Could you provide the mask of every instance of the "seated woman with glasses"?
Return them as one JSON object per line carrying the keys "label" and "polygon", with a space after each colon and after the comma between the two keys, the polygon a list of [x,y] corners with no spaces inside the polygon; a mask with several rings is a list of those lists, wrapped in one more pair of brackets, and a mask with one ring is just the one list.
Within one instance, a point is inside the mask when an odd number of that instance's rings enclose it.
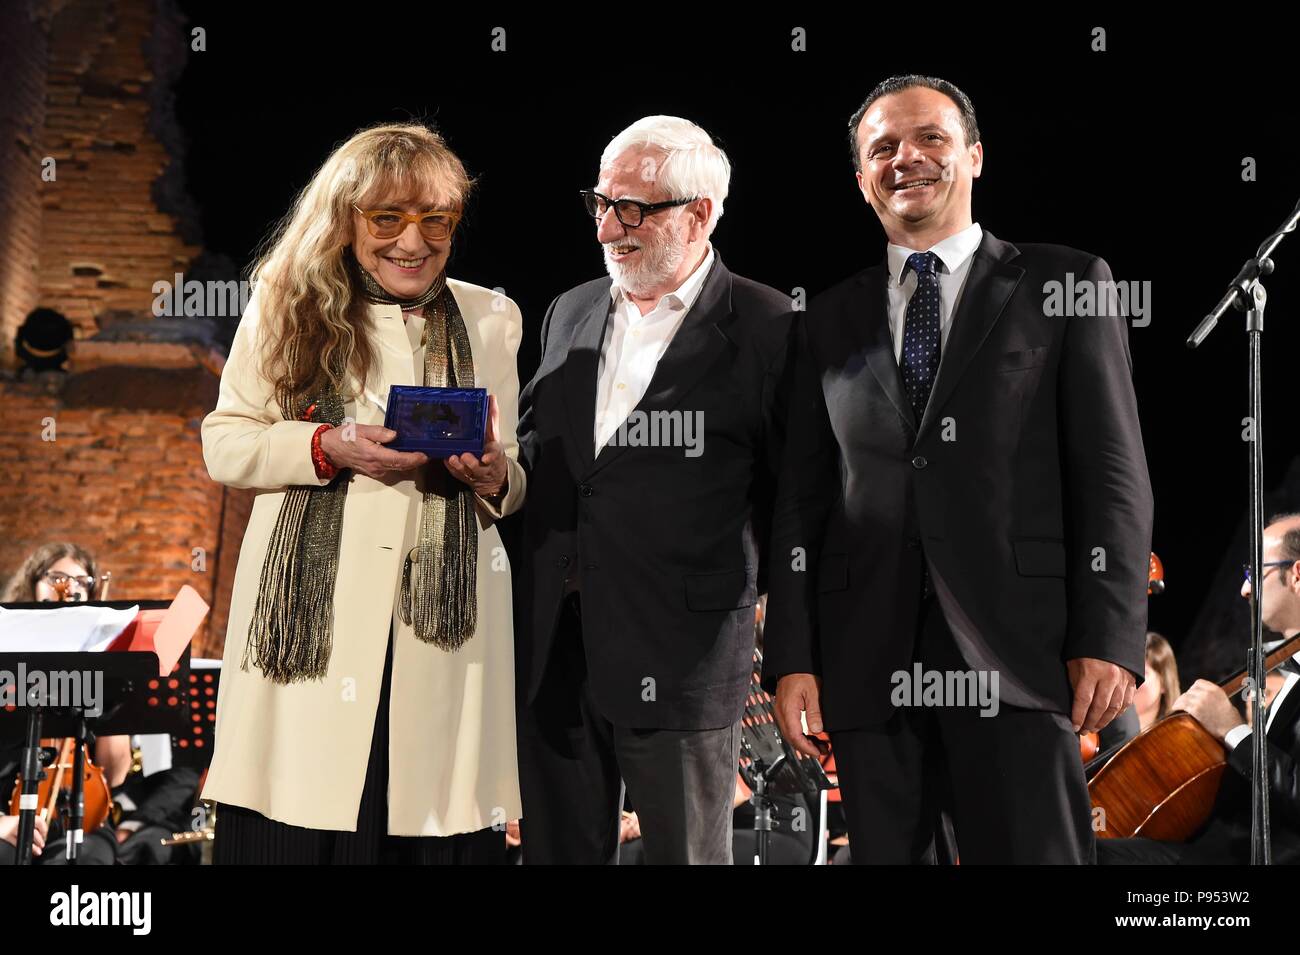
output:
{"label": "seated woman with glasses", "polygon": [[110,573],[99,574],[95,560],[88,552],[75,544],[67,542],[52,542],[41,546],[32,552],[8,582],[1,600],[5,602],[36,602],[55,601],[66,602],[107,599],[108,583],[111,577]]}
{"label": "seated woman with glasses", "polygon": [[[503,862],[506,822],[521,815],[516,768],[510,568],[494,522],[521,507],[525,489],[515,439],[521,311],[504,294],[446,277],[452,242],[472,184],[461,162],[435,131],[414,123],[364,129],[333,151],[300,194],[253,271],[255,291],[232,343],[216,408],[202,423],[204,456],[212,478],[230,486],[257,490],[234,578],[212,761],[203,796],[219,802],[213,860],[219,863]],[[440,459],[387,447],[398,435],[383,426],[391,385],[485,388],[491,396],[483,450]]]}
{"label": "seated woman with glasses", "polygon": [[[50,542],[35,549],[8,581],[0,602],[76,602],[104,599],[108,574],[99,575],[97,562],[89,552],[71,542]],[[129,736],[121,735],[96,738],[90,750],[91,761],[102,769],[111,788],[120,785],[130,770],[132,759]],[[111,825],[107,823],[98,830],[87,834],[79,856],[80,864],[113,864],[116,860],[116,839]],[[63,862],[61,827],[57,820],[47,822],[38,815],[32,853],[38,862]],[[21,746],[0,747],[0,798],[6,811],[21,764]],[[0,865],[11,864],[17,841],[18,815],[0,815]]]}

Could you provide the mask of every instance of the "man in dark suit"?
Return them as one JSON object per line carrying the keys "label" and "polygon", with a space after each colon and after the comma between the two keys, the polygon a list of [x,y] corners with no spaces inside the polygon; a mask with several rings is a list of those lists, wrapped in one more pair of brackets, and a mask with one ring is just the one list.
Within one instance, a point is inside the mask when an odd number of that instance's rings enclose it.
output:
{"label": "man in dark suit", "polygon": [[[1252,729],[1218,684],[1200,679],[1171,706],[1190,713],[1226,748],[1229,771],[1225,773],[1210,817],[1205,826],[1184,844],[1140,838],[1098,840],[1098,861],[1103,864],[1249,864],[1251,857],[1251,819]],[[1300,864],[1300,669],[1294,656],[1278,672],[1284,679],[1270,702],[1265,733],[1269,751],[1270,819],[1273,863]],[[1300,513],[1274,516],[1264,530],[1263,564],[1259,597],[1263,625],[1289,640],[1300,634]],[[1242,596],[1249,599],[1252,584],[1247,578],[1242,588]]]}
{"label": "man in dark suit", "polygon": [[752,669],[760,541],[764,542],[779,456],[778,376],[784,371],[791,305],[788,296],[729,272],[708,241],[728,190],[729,161],[702,129],[682,119],[650,116],[617,135],[602,155],[598,185],[583,194],[611,275],[560,294],[544,317],[540,368],[521,396],[518,437],[529,486],[516,603],[519,770],[523,803],[521,831],[524,862],[606,863],[616,858],[621,776],[639,819],[649,863],[728,863],[740,717]]}
{"label": "man in dark suit", "polygon": [[[807,732],[830,732],[855,862],[930,861],[939,812],[950,813],[962,862],[1084,862],[1093,858],[1093,834],[1076,733],[1103,727],[1129,704],[1143,662],[1152,502],[1132,384],[1127,332],[1107,265],[1097,257],[1061,246],[1010,244],[981,229],[971,216],[971,191],[984,159],[973,108],[959,88],[936,78],[904,75],[875,88],[849,126],[860,191],[877,213],[888,240],[886,261],[819,295],[799,322],[787,450],[775,507],[764,682],[775,689],[781,729],[807,753],[817,752]],[[1100,295],[1106,315],[1055,316],[1046,295],[1056,281]],[[1095,312],[1099,300],[1070,298],[1070,308]]]}

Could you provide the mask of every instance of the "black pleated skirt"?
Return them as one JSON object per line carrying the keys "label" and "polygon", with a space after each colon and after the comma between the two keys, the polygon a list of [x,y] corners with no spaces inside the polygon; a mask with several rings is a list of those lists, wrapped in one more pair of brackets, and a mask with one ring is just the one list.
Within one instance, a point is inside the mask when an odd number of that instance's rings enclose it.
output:
{"label": "black pleated skirt", "polygon": [[255,811],[235,805],[220,804],[216,815],[213,864],[287,864],[314,865],[383,864],[504,864],[506,857],[505,833],[491,829],[445,837],[404,837],[387,835],[387,801],[391,674],[394,638],[391,627],[365,782],[361,799],[356,832],[308,829],[272,820]]}

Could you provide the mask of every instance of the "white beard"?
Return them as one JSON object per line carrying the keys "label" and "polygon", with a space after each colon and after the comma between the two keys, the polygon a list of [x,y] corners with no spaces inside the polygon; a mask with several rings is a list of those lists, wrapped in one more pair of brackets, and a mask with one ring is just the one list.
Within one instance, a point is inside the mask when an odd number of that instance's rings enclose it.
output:
{"label": "white beard", "polygon": [[637,266],[628,267],[611,259],[609,244],[602,247],[607,271],[615,285],[631,295],[643,297],[664,283],[676,272],[685,256],[687,245],[686,241],[668,233],[662,233],[661,238],[640,244],[642,256]]}

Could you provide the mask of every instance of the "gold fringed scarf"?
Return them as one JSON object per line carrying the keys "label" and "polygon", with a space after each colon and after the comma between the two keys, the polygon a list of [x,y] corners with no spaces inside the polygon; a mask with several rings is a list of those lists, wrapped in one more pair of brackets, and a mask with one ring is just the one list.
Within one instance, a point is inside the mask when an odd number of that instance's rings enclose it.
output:
{"label": "gold fringed scarf", "polygon": [[[332,648],[334,596],[348,473],[342,471],[326,486],[295,486],[287,489],[268,544],[248,639],[241,665],[247,671],[250,661],[275,683],[287,684],[325,678]],[[451,476],[439,462],[426,469],[418,545],[405,558],[399,604],[403,622],[412,625],[417,639],[455,652],[474,635],[477,623],[476,578],[478,540],[473,491]],[[465,324],[451,292],[443,286],[424,327],[425,362],[423,383],[427,386],[471,387],[475,381],[473,359]],[[344,414],[343,399],[331,389],[313,400],[304,400],[299,415],[291,408],[284,411],[286,419],[342,425]]]}
{"label": "gold fringed scarf", "polygon": [[[348,483],[345,472],[341,472],[326,486],[294,486],[287,489],[266,550],[250,631],[241,665],[247,671],[250,659],[272,681],[284,684],[325,677],[332,645],[333,599],[344,504]],[[342,399],[332,389],[319,397],[304,420],[340,425],[344,414]]]}
{"label": "gold fringed scarf", "polygon": [[[478,535],[473,491],[450,474],[442,465],[435,461],[426,472],[418,545],[405,557],[399,605],[403,622],[412,625],[417,638],[449,651],[459,650],[474,633],[477,625],[476,579]],[[424,326],[424,385],[443,387],[473,387],[475,379],[472,353],[465,325],[449,290],[435,301],[433,314]]]}

